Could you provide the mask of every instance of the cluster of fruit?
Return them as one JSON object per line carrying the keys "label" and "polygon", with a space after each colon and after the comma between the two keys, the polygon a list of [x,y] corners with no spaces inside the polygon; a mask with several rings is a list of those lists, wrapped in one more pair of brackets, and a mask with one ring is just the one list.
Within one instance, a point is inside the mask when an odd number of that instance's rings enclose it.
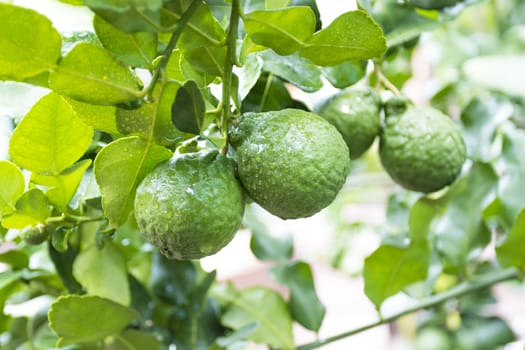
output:
{"label": "cluster of fruit", "polygon": [[[196,259],[216,253],[232,239],[241,224],[247,196],[272,214],[284,219],[309,217],[327,206],[333,201],[345,182],[350,168],[350,160],[361,156],[371,145],[379,134],[380,139],[379,152],[384,167],[392,179],[407,189],[426,193],[438,190],[452,183],[459,174],[466,157],[465,144],[459,130],[449,117],[434,109],[414,107],[406,97],[393,97],[384,104],[373,89],[353,90],[341,92],[321,105],[314,113],[293,109],[260,113],[246,113],[233,123],[228,139],[232,149],[230,157],[213,150],[179,154],[156,167],[142,182],[137,190],[135,201],[135,214],[139,227],[149,241],[158,247],[165,256],[178,259]],[[385,114],[385,122],[381,125],[381,111]]]}

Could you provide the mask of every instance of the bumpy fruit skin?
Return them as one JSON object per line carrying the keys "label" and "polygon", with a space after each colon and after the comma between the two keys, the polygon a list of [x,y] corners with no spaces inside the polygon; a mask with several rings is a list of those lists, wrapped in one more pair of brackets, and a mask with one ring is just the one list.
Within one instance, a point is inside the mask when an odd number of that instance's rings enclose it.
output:
{"label": "bumpy fruit skin", "polygon": [[237,126],[231,131],[229,140],[236,152],[239,176],[246,191],[252,199],[272,214],[285,219],[308,217],[320,211],[332,202],[342,187],[349,172],[350,161],[347,147],[341,135],[334,126],[316,114],[294,109],[287,109],[279,111],[260,113],[247,113],[241,116]]}
{"label": "bumpy fruit skin", "polygon": [[392,179],[405,188],[414,191],[426,193],[437,191],[450,184],[457,178],[466,159],[466,146],[459,129],[450,118],[438,110],[431,108],[422,108],[409,106],[407,101],[400,98],[393,98],[387,102],[385,107],[386,123],[380,135],[380,143],[379,152],[381,161],[385,169]]}
{"label": "bumpy fruit skin", "polygon": [[169,258],[182,260],[197,259],[214,254],[230,242],[241,224],[245,204],[241,185],[235,176],[234,164],[232,160],[214,150],[178,155],[166,162],[162,163],[146,176],[137,189],[135,200],[135,215],[139,228],[150,242],[159,248],[161,253]]}
{"label": "bumpy fruit skin", "polygon": [[342,91],[329,99],[316,108],[316,112],[335,126],[342,135],[349,149],[351,159],[355,159],[359,157],[371,146],[379,132],[380,124],[381,99],[374,89],[350,89]]}

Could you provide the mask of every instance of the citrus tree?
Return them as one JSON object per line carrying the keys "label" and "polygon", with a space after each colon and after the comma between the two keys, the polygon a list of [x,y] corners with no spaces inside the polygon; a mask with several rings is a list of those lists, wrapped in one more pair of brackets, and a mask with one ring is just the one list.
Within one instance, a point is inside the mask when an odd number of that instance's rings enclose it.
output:
{"label": "citrus tree", "polygon": [[[273,349],[314,349],[424,309],[427,316],[418,325],[418,340],[422,349],[493,349],[516,339],[505,320],[484,314],[484,307],[492,301],[490,286],[506,280],[519,280],[525,270],[525,131],[525,55],[525,4],[518,0],[487,1],[433,0],[359,0],[356,10],[340,13],[331,23],[322,23],[316,0],[62,0],[63,5],[91,13],[91,30],[59,32],[46,15],[13,2],[0,2],[0,104],[2,108],[0,156],[0,258],[1,348],[6,349],[245,349],[255,342]],[[364,291],[379,313],[378,321],[306,344],[297,344],[292,333],[294,324],[319,333],[326,311],[316,292],[309,262],[294,259],[291,237],[272,235],[253,209],[255,205],[282,219],[305,218],[348,201],[343,192],[358,177],[388,193],[385,224],[374,228],[382,242],[363,262]],[[198,259],[217,253],[233,239],[239,228],[251,231],[251,250],[257,258],[270,264],[269,275],[289,291],[287,296],[267,287],[240,288],[216,281],[216,273],[203,271]],[[414,302],[395,313],[383,312],[383,302],[404,293]],[[331,264],[344,271],[343,257],[352,253],[342,236]],[[304,97],[328,87],[335,92],[319,104]],[[357,226],[345,224],[335,209],[330,216],[348,237]],[[375,171],[389,176],[386,186],[366,181]],[[14,305],[26,307],[20,315],[6,311]],[[421,77],[417,65],[428,67],[432,74]]]}

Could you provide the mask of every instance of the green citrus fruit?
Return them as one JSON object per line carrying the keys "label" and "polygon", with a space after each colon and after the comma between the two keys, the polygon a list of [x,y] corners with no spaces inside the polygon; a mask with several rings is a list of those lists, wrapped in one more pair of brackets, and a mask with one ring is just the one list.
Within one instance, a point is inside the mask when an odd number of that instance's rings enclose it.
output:
{"label": "green citrus fruit", "polygon": [[50,235],[50,230],[47,226],[42,224],[38,224],[38,225],[26,228],[21,231],[20,236],[27,244],[33,245],[37,245],[42,243],[48,239]]}
{"label": "green citrus fruit", "polygon": [[135,215],[140,229],[148,240],[160,249],[161,253],[170,258],[181,259],[198,259],[215,253],[229,243],[240,226],[244,210],[244,199],[241,185],[236,178],[233,161],[214,150],[178,155],[166,162],[162,163],[146,176],[137,189],[135,200]]}
{"label": "green citrus fruit", "polygon": [[236,152],[239,176],[244,187],[250,197],[269,212],[284,219],[307,217],[316,213],[330,204],[344,184],[349,171],[350,162],[347,146],[338,130],[324,119],[312,113],[294,109],[285,109],[280,111],[260,113],[245,113],[239,120],[238,125],[231,131],[229,140]]}
{"label": "green citrus fruit", "polygon": [[459,129],[449,117],[434,108],[413,107],[407,99],[402,97],[397,97],[389,100],[385,105],[386,123],[380,135],[379,155],[385,169],[392,179],[405,188],[410,190],[427,193],[436,191],[452,183],[458,176],[466,157],[466,146]]}
{"label": "green citrus fruit", "polygon": [[378,94],[372,89],[348,89],[335,95],[316,108],[316,112],[335,126],[342,135],[349,149],[351,159],[355,159],[361,156],[372,144],[380,129],[380,122],[381,100]]}

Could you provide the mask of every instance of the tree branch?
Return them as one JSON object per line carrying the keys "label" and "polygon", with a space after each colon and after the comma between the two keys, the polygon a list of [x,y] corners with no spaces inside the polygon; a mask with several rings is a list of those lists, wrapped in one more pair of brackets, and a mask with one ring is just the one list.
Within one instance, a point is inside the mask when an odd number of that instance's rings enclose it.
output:
{"label": "tree branch", "polygon": [[202,2],[201,0],[193,0],[193,1],[188,8],[184,13],[176,25],[173,33],[167,45],[162,58],[155,70],[151,80],[149,84],[144,91],[143,96],[147,95],[149,100],[154,89],[156,84],[165,68],[178,41],[185,27],[190,19]]}
{"label": "tree branch", "polygon": [[[239,0],[233,0],[231,9],[230,22],[227,39],[227,50],[224,68],[224,74],[222,84],[222,97],[221,101],[222,109],[220,124],[221,133],[227,137],[227,127],[231,112],[231,106],[230,101],[231,95],[232,73],[233,66],[236,62],[236,45],[238,33],[239,17]],[[226,153],[228,144],[227,139],[222,152]]]}
{"label": "tree branch", "polygon": [[450,299],[454,299],[491,286],[503,281],[515,279],[519,277],[518,271],[513,268],[498,271],[488,274],[482,276],[473,281],[465,282],[446,291],[429,297],[418,302],[416,304],[396,313],[355,329],[330,337],[297,347],[297,350],[308,350],[315,349],[328,344],[367,330],[381,325],[389,323],[403,316],[417,311],[423,309],[438,305]]}

